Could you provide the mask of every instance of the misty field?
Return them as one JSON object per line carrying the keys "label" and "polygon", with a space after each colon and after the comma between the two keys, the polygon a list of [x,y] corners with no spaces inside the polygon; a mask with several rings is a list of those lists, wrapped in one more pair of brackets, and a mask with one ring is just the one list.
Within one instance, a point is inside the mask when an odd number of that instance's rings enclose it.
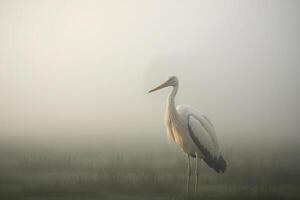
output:
{"label": "misty field", "polygon": [[186,163],[184,155],[173,145],[163,145],[168,143],[164,140],[156,144],[151,141],[142,148],[138,146],[134,146],[134,142],[126,147],[114,147],[109,144],[89,147],[47,148],[33,145],[23,146],[2,143],[0,157],[0,199],[111,199],[223,199],[300,199],[300,181],[299,158],[297,154],[297,145],[281,148],[274,148],[258,145],[251,149],[251,143],[234,147],[226,147],[223,154],[228,162],[228,170],[222,175],[216,173],[201,162],[200,166],[199,191],[197,195],[185,196]]}

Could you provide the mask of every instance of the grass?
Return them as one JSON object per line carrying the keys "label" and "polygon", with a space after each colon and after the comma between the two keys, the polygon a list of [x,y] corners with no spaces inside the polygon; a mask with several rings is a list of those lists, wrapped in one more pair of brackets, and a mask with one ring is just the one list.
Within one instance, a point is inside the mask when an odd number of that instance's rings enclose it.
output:
{"label": "grass", "polygon": [[138,154],[130,152],[108,153],[81,153],[68,151],[64,152],[50,151],[8,151],[0,153],[0,200],[35,199],[50,199],[54,200],[63,199],[134,199],[189,200],[199,199],[206,200],[236,200],[240,199],[247,200],[263,200],[267,199],[278,200],[285,199],[289,200],[300,199],[300,181],[299,160],[295,159],[294,154],[288,154],[272,156],[255,152],[249,152],[239,149],[234,152],[231,147],[230,152],[224,152],[228,165],[227,173],[219,175],[202,163],[200,167],[199,190],[197,194],[185,195],[185,179],[186,163],[184,157],[177,151],[164,150],[154,153],[150,151]]}

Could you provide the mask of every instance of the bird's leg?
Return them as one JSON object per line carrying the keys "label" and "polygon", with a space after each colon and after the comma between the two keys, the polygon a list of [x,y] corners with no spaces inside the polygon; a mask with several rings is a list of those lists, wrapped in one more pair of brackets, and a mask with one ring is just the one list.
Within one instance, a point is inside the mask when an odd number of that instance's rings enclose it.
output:
{"label": "bird's leg", "polygon": [[194,192],[197,193],[198,181],[198,156],[196,153],[196,158],[195,163],[196,161],[195,168],[195,185]]}
{"label": "bird's leg", "polygon": [[190,161],[190,157],[188,154],[188,159],[187,174],[187,194],[189,194],[189,186],[191,174]]}

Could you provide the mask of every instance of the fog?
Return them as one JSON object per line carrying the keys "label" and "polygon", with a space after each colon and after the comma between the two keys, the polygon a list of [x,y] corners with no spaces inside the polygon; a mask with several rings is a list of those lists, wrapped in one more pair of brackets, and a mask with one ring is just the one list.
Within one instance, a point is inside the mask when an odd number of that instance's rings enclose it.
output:
{"label": "fog", "polygon": [[207,115],[215,124],[219,140],[232,140],[238,138],[246,138],[255,140],[259,137],[293,139],[298,136],[300,128],[299,122],[300,112],[299,98],[300,30],[299,1],[140,1],[136,0],[96,1],[91,0],[85,1],[34,1],[0,0],[0,7],[0,130],[2,137],[15,139],[32,137],[42,139],[55,136],[66,142],[76,139],[94,142],[98,139],[120,137],[118,138],[134,137],[151,137],[166,143],[163,116],[168,89],[149,95],[147,91],[172,75],[178,76],[180,83],[176,103],[191,105]]}
{"label": "fog", "polygon": [[[164,200],[203,199],[299,199],[300,91],[300,37],[300,2],[295,0],[245,0],[241,1],[227,0],[192,0],[186,1],[170,0],[30,0],[0,0],[0,199],[160,199]],[[184,196],[186,164],[185,158],[177,146],[167,140],[163,119],[169,87],[148,95],[148,91],[175,74],[179,80],[179,88],[175,104],[187,104],[206,114],[215,126],[222,153],[227,163],[225,174],[219,174],[200,161],[199,186],[197,196]]]}

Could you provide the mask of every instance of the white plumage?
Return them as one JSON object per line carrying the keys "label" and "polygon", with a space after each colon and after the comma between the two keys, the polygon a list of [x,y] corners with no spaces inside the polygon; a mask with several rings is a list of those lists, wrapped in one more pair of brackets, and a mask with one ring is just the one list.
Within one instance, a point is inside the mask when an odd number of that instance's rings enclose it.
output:
{"label": "white plumage", "polygon": [[189,191],[189,182],[191,174],[190,165],[190,156],[196,158],[196,166],[195,175],[196,173],[195,191],[197,190],[198,176],[198,169],[197,162],[198,158],[202,159],[206,162],[208,166],[212,168],[218,172],[224,172],[226,168],[226,162],[222,157],[216,135],[215,129],[212,123],[206,116],[194,109],[190,106],[186,105],[181,105],[175,106],[175,97],[177,93],[179,82],[176,76],[172,76],[165,82],[153,89],[148,93],[170,86],[174,87],[172,91],[169,95],[167,99],[167,107],[165,115],[165,123],[167,130],[167,134],[169,139],[174,141],[188,156],[188,170],[187,191]]}

